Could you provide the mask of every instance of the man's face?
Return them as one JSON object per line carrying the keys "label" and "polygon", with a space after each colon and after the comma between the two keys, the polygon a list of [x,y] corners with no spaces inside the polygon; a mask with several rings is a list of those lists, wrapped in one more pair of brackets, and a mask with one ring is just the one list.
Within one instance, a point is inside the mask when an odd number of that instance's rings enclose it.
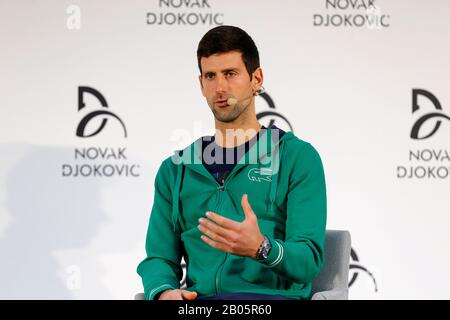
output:
{"label": "man's face", "polygon": [[[202,89],[202,93],[211,109],[216,119],[222,122],[231,122],[238,118],[248,107],[253,102],[253,94],[259,87],[258,82],[258,78],[262,79],[261,68],[254,72],[258,75],[253,76],[251,81],[240,52],[236,51],[230,51],[232,52],[214,54],[208,57],[202,57],[200,61],[201,65],[202,73],[199,77]],[[239,102],[233,106],[227,105],[227,99],[231,97],[236,98]]]}

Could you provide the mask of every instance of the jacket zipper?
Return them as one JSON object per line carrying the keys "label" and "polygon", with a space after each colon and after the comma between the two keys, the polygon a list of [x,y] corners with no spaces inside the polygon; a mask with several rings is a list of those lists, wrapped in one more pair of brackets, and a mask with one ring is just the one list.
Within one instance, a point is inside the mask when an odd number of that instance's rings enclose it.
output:
{"label": "jacket zipper", "polygon": [[[215,291],[217,295],[220,291],[219,287],[220,285],[219,280],[220,276],[220,272],[227,257],[227,253],[226,252],[224,260],[222,262],[219,266],[216,272],[215,279]],[[218,202],[216,206],[216,212],[219,211],[222,200],[222,194],[224,191],[225,186],[225,182],[226,181],[222,180],[222,185],[215,180],[218,185],[219,194],[219,198]]]}
{"label": "jacket zipper", "polygon": [[220,283],[221,273],[228,256],[228,253],[226,253],[225,257],[218,269],[216,273],[216,294],[220,294],[221,292],[220,287]]}
{"label": "jacket zipper", "polygon": [[[219,183],[214,179],[218,185],[219,195],[219,200],[216,207],[217,212],[220,208],[221,203],[222,199],[222,194],[225,190],[226,185],[230,178],[236,174],[236,172],[246,166],[242,166],[242,167],[236,170],[233,170],[232,172],[226,179],[222,180],[222,185]],[[228,257],[228,253],[225,253],[225,255],[224,259],[217,269],[215,277],[215,290],[216,294],[217,294],[221,293],[220,284],[220,279],[222,270],[226,261]]]}

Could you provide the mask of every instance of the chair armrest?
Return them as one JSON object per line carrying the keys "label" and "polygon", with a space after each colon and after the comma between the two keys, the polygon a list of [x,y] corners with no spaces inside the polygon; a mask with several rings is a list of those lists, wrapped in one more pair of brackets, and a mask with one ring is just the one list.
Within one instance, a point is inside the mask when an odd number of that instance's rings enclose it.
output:
{"label": "chair armrest", "polygon": [[134,300],[145,300],[145,298],[144,293],[138,293],[134,296]]}
{"label": "chair armrest", "polygon": [[333,290],[317,292],[311,297],[311,300],[347,300],[348,298],[348,290],[344,289],[333,289]]}

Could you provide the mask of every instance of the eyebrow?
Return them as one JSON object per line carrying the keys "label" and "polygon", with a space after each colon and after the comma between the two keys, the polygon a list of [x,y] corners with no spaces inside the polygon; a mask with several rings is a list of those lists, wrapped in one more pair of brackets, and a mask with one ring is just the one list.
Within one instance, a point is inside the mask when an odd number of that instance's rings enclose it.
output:
{"label": "eyebrow", "polygon": [[[238,68],[228,68],[224,69],[219,72],[224,73],[231,71],[238,71]],[[214,74],[217,72],[211,71],[205,71],[204,74],[214,73]]]}

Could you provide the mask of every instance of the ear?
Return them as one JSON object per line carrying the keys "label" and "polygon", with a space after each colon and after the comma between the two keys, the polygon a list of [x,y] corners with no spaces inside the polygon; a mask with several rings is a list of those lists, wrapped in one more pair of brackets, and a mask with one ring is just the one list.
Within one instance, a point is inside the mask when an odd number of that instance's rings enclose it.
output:
{"label": "ear", "polygon": [[255,93],[260,89],[263,84],[263,73],[261,68],[259,66],[253,73],[251,83],[252,81],[252,86],[253,90]]}
{"label": "ear", "polygon": [[201,88],[202,95],[205,96],[204,89],[202,81],[202,75],[199,75],[199,80]]}

